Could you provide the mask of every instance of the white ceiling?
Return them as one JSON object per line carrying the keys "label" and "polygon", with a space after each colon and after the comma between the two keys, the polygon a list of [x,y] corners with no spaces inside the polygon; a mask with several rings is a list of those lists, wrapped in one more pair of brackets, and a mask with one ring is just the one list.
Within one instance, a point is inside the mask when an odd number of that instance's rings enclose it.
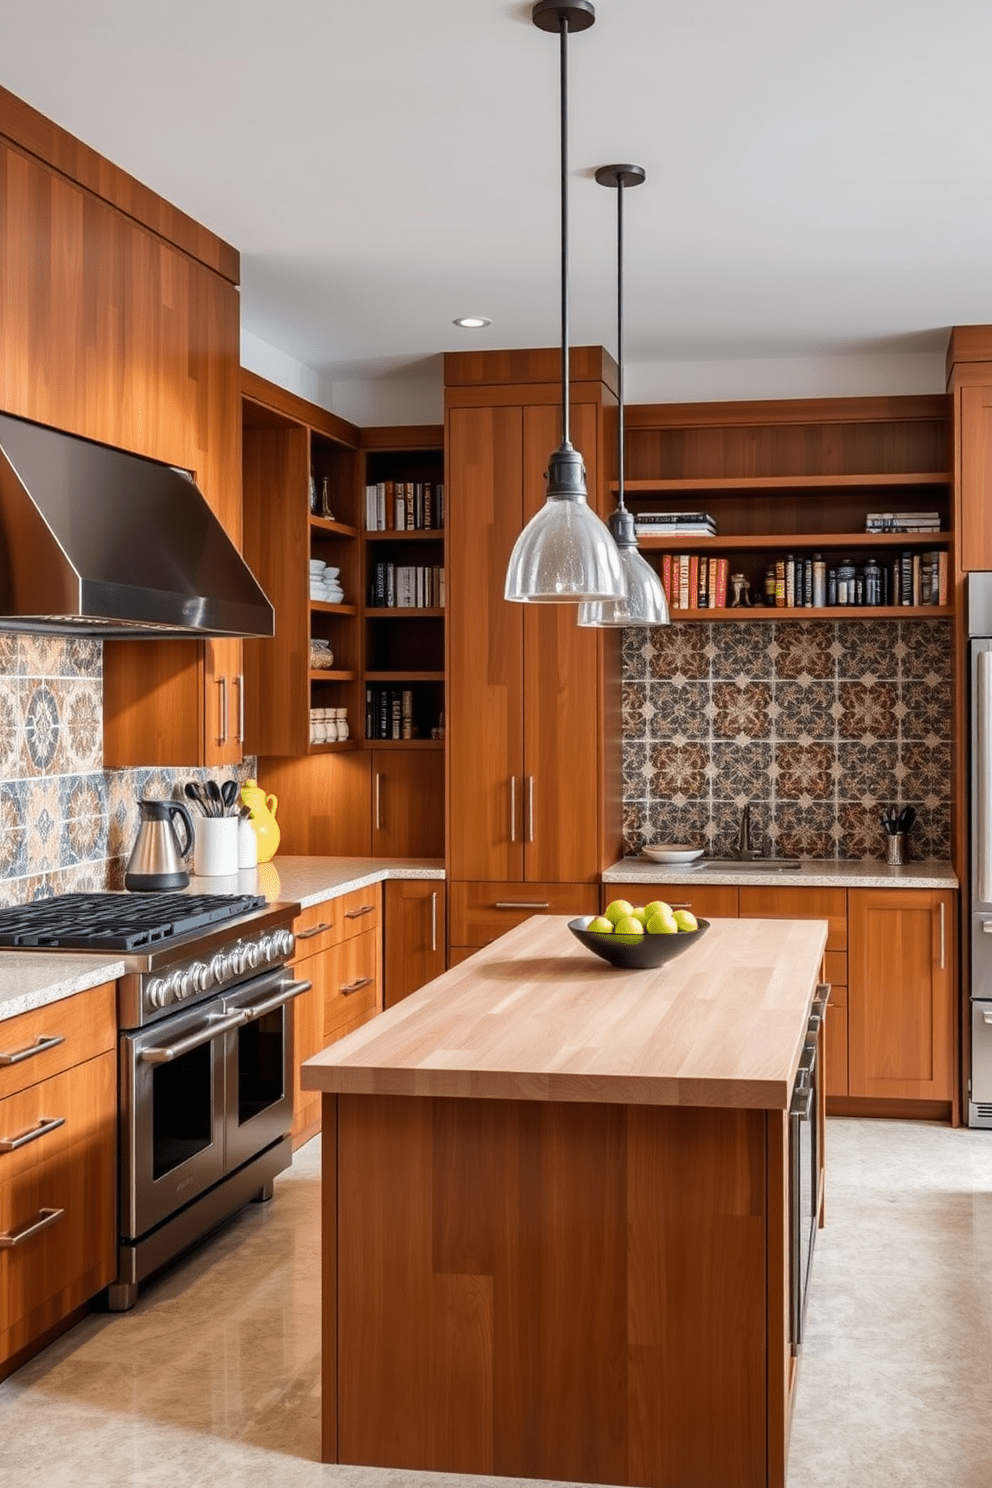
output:
{"label": "white ceiling", "polygon": [[[244,327],[329,381],[417,375],[444,349],[558,342],[558,41],[532,26],[530,2],[492,0],[0,0],[0,82],[234,244],[242,253]],[[631,159],[647,168],[647,183],[625,196],[627,351],[630,364],[943,352],[949,325],[992,321],[992,7],[987,0],[599,0],[595,27],[570,39],[572,335],[575,342],[615,343],[615,195],[590,179],[596,165]],[[452,318],[474,312],[493,318],[486,332],[456,331]]]}

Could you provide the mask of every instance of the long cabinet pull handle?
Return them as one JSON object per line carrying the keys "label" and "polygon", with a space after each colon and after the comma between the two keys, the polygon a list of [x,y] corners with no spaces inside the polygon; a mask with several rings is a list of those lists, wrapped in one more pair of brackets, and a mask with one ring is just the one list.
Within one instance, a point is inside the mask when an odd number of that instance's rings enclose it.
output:
{"label": "long cabinet pull handle", "polygon": [[245,741],[245,686],[243,672],[236,677],[236,685],[238,689],[238,733],[237,742],[243,745]]}
{"label": "long cabinet pull handle", "polygon": [[8,1153],[16,1151],[45,1136],[65,1124],[66,1117],[41,1117],[36,1125],[17,1137],[0,1139],[0,1153]]}
{"label": "long cabinet pull handle", "polygon": [[437,892],[433,891],[431,895],[431,951],[436,953],[437,947]]}
{"label": "long cabinet pull handle", "polygon": [[516,776],[510,776],[510,838],[511,842],[516,842]]}
{"label": "long cabinet pull handle", "polygon": [[26,1242],[30,1238],[58,1220],[65,1213],[64,1208],[40,1208],[37,1219],[20,1231],[0,1234],[0,1249],[11,1249]]}
{"label": "long cabinet pull handle", "polygon": [[364,987],[372,983],[373,978],[368,976],[358,978],[351,982],[340,986],[339,990],[342,995],[347,996],[352,994]]}
{"label": "long cabinet pull handle", "polygon": [[940,949],[939,970],[945,970],[946,944],[945,924],[946,920],[945,909],[945,904],[942,900],[939,906],[940,934]]}
{"label": "long cabinet pull handle", "polygon": [[306,930],[296,932],[296,940],[307,940],[333,928],[333,922],[321,922],[316,925]]}
{"label": "long cabinet pull handle", "polygon": [[220,719],[220,726],[218,736],[218,745],[225,745],[228,741],[228,680],[226,676],[222,676],[217,680],[220,691],[219,705]]}
{"label": "long cabinet pull handle", "polygon": [[33,1044],[12,1053],[0,1053],[0,1066],[8,1066],[18,1064],[47,1051],[65,1042],[64,1036],[55,1035],[53,1036],[39,1036]]}
{"label": "long cabinet pull handle", "polygon": [[361,917],[374,912],[375,907],[374,904],[367,904],[360,907],[349,910],[345,912],[345,919],[353,919]]}
{"label": "long cabinet pull handle", "polygon": [[375,775],[375,827],[377,831],[381,829],[381,774],[377,771]]}
{"label": "long cabinet pull handle", "polygon": [[977,654],[976,758],[975,762],[977,806],[976,857],[976,891],[979,902],[985,904],[992,902],[992,755],[992,651],[984,650]]}
{"label": "long cabinet pull handle", "polygon": [[494,904],[496,909],[505,910],[530,909],[546,909],[550,908],[550,901],[498,901]]}
{"label": "long cabinet pull handle", "polygon": [[534,842],[534,775],[528,776],[528,842]]}

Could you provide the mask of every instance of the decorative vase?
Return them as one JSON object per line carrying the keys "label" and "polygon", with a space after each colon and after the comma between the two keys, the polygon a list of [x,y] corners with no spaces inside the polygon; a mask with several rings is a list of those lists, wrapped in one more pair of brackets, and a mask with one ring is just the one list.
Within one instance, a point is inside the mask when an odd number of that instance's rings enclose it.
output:
{"label": "decorative vase", "polygon": [[241,799],[251,813],[250,819],[257,838],[259,863],[267,863],[275,856],[280,840],[280,829],[276,819],[278,801],[274,794],[267,795],[258,786],[254,779],[248,779],[241,789]]}

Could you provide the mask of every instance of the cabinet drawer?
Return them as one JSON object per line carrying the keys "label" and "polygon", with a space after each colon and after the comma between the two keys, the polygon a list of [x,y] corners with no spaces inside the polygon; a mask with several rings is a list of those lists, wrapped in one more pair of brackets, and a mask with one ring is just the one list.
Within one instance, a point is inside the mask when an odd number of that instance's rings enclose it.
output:
{"label": "cabinet drawer", "polygon": [[111,982],[0,1022],[0,1100],[104,1052],[116,1048],[117,1034],[116,1009],[116,984]]}
{"label": "cabinet drawer", "polygon": [[602,887],[602,905],[604,909],[613,899],[623,898],[635,905],[644,905],[654,900],[662,900],[677,908],[686,908],[696,915],[706,918],[738,917],[738,890],[736,886],[681,883],[650,884],[646,883],[604,883]]}
{"label": "cabinet drawer", "polygon": [[370,930],[379,928],[381,921],[381,885],[375,884],[368,888],[356,890],[305,909],[294,921],[294,930],[297,940],[294,956],[297,961]]}
{"label": "cabinet drawer", "polygon": [[597,914],[599,906],[599,889],[597,885],[578,883],[465,882],[450,884],[450,922],[452,946],[482,947],[535,914],[569,915],[573,916]]}
{"label": "cabinet drawer", "polygon": [[827,1096],[848,1096],[849,1090],[848,1021],[847,996],[846,985],[832,986],[825,1024],[825,1092]]}
{"label": "cabinet drawer", "polygon": [[788,887],[742,886],[739,890],[739,913],[742,918],[821,919],[828,921],[827,951],[844,951],[847,947],[847,893],[844,889]]}
{"label": "cabinet drawer", "polygon": [[[848,961],[846,951],[828,950],[824,954],[824,978],[832,987],[844,988],[844,1000],[846,1006],[846,988],[848,980]],[[834,996],[832,992],[832,1001]]]}
{"label": "cabinet drawer", "polygon": [[[116,1053],[109,1052],[52,1081],[48,1095],[54,1099],[64,1081],[80,1083],[69,1099],[67,1124],[51,1137],[54,1145],[45,1152],[45,1138],[16,1154],[2,1154],[0,1161],[32,1151],[38,1158],[13,1170],[0,1166],[0,1237],[16,1244],[0,1244],[0,1361],[18,1351],[111,1282],[115,1273],[116,1189]],[[14,1105],[4,1101],[5,1119]]]}
{"label": "cabinet drawer", "polygon": [[364,1022],[382,1008],[381,968],[381,945],[378,931],[371,931],[350,939],[328,951],[322,958],[323,1000],[323,1029],[325,1045]]}

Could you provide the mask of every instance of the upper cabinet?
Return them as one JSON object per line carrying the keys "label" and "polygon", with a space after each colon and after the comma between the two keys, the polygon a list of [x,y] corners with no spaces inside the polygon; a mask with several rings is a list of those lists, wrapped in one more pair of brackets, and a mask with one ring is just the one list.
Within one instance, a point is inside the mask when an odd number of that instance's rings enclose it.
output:
{"label": "upper cabinet", "polygon": [[952,329],[947,355],[948,388],[953,401],[956,520],[959,532],[959,573],[992,570],[992,390],[992,326],[965,326]]}
{"label": "upper cabinet", "polygon": [[[240,401],[239,260],[236,251],[9,94],[0,89],[0,273],[4,286],[3,333],[0,339],[0,409],[193,471],[202,492],[236,543],[240,541]],[[224,763],[241,757],[240,642],[107,641],[104,676],[104,759],[108,765]]]}

